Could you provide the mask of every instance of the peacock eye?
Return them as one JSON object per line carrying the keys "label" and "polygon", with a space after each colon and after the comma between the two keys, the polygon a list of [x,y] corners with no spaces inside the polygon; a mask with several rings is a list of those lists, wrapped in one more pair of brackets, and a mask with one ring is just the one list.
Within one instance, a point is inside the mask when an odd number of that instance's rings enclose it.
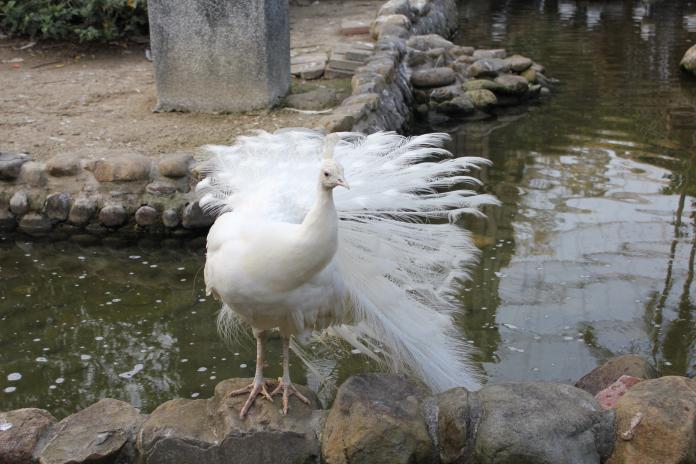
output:
{"label": "peacock eye", "polygon": [[329,175],[329,172],[325,171],[324,174],[325,177],[329,177],[330,173]]}

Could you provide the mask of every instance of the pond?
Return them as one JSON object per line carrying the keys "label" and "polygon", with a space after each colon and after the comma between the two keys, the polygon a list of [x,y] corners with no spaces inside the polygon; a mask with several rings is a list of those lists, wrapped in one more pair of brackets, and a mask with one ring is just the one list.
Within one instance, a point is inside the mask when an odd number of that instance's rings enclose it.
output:
{"label": "pond", "polygon": [[[571,382],[611,355],[635,351],[652,359],[664,374],[694,375],[694,277],[696,242],[693,196],[696,192],[696,80],[680,73],[676,64],[696,36],[696,4],[678,3],[537,1],[463,1],[461,44],[505,48],[534,58],[548,68],[548,74],[561,80],[551,101],[491,120],[451,128],[455,153],[488,157],[495,165],[484,173],[490,190],[500,197],[503,207],[488,211],[490,220],[471,224],[483,249],[482,262],[461,294],[462,312],[457,321],[464,337],[478,348],[477,358],[491,382],[518,378]],[[217,336],[214,322],[219,305],[204,295],[200,241],[174,247],[143,241],[137,245],[88,247],[65,242],[29,242],[19,237],[4,237],[0,242],[0,410],[30,406],[46,408],[60,418],[103,397],[122,398],[147,412],[172,397],[209,397],[219,379],[253,375],[255,352],[252,338],[227,347]],[[360,355],[350,355],[327,362],[336,382],[370,367]],[[280,375],[280,339],[269,341],[267,377]],[[313,383],[296,360],[292,367],[295,381]]]}

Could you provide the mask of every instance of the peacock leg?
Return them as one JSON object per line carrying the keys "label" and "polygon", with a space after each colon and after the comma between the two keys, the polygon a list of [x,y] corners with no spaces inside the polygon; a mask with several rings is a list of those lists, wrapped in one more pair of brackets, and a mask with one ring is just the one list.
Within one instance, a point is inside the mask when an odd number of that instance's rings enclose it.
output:
{"label": "peacock leg", "polygon": [[266,332],[253,330],[257,343],[257,349],[256,370],[254,380],[251,384],[244,388],[230,392],[228,396],[236,396],[248,393],[250,394],[239,413],[240,418],[244,418],[258,395],[262,395],[271,402],[273,401],[272,397],[268,392],[266,387],[272,385],[264,379],[263,374],[264,355],[263,340]]}
{"label": "peacock leg", "polygon": [[282,391],[282,411],[285,416],[288,411],[289,396],[294,395],[303,402],[310,405],[310,401],[295,388],[290,380],[289,365],[289,349],[290,339],[283,336],[283,377],[279,379],[279,385],[271,392],[271,396],[278,394]]}

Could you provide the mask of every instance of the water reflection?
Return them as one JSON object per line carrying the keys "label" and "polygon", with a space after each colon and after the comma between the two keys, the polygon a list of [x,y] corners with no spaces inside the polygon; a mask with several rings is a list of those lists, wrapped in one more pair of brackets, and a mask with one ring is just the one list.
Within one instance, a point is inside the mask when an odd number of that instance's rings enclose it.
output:
{"label": "water reflection", "polygon": [[[468,125],[453,133],[456,152],[492,158],[495,166],[485,174],[490,188],[504,203],[498,211],[489,211],[491,222],[471,224],[484,248],[482,263],[460,298],[467,312],[459,321],[465,333],[481,350],[481,358],[490,377],[497,379],[535,379],[571,381],[613,353],[638,352],[652,358],[665,373],[694,375],[694,259],[696,244],[694,197],[696,135],[696,83],[678,71],[678,61],[695,37],[687,26],[696,5],[676,2],[514,2],[490,1],[465,8],[460,43],[500,47],[531,56],[564,82],[552,100],[523,117],[503,116],[492,124]],[[506,35],[500,36],[500,23],[506,24]]]}

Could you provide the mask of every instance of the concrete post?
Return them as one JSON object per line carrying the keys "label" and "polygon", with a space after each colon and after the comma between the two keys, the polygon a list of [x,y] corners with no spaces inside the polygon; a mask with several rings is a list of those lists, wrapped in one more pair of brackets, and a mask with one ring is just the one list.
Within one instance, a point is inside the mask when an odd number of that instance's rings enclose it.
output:
{"label": "concrete post", "polygon": [[158,97],[157,111],[239,112],[272,106],[288,92],[290,83],[289,21],[288,0],[148,0],[151,48],[154,62]]}

